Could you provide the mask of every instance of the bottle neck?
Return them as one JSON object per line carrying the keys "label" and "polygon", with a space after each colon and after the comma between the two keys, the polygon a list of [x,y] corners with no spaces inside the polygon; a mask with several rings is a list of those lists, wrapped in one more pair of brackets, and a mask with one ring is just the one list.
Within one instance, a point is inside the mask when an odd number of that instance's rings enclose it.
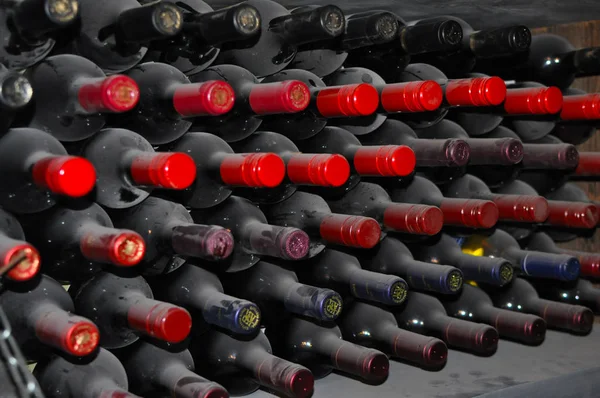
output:
{"label": "bottle neck", "polygon": [[375,45],[387,43],[397,39],[399,28],[399,23],[397,18],[394,14],[387,12],[365,12],[351,15],[346,20],[346,28],[344,33],[339,40],[338,45],[335,49],[347,51]]}
{"label": "bottle neck", "polygon": [[46,40],[55,33],[74,22],[78,16],[78,2],[73,0],[63,1],[45,2],[35,1],[21,1],[11,8],[11,21],[22,40],[31,45],[35,45],[41,41]]}
{"label": "bottle neck", "polygon": [[343,34],[345,26],[345,21],[343,13],[338,7],[332,6],[323,6],[303,11],[297,12],[276,18],[268,22],[263,22],[268,26],[268,30],[277,34],[288,44],[296,46],[313,43],[334,38]]}
{"label": "bottle neck", "polygon": [[391,354],[395,357],[413,363],[423,365],[428,367],[440,365],[446,362],[447,354],[447,348],[444,343],[436,338],[422,335],[398,328],[397,326],[390,322],[380,326],[377,330],[377,339],[384,348],[386,352]]}
{"label": "bottle neck", "polygon": [[588,308],[576,305],[571,305],[534,297],[529,297],[523,310],[524,311],[535,314],[541,317],[545,320],[549,327],[569,330],[582,333],[590,332],[593,324],[593,314]]}
{"label": "bottle neck", "polygon": [[175,253],[182,255],[214,261],[223,259],[229,257],[233,251],[234,241],[231,233],[227,230],[219,226],[196,224],[179,219],[174,219],[164,224],[163,232],[161,230],[161,239],[169,245]]}
{"label": "bottle neck", "polygon": [[125,151],[121,153],[121,167],[124,172],[123,180],[135,186],[141,187],[183,190],[193,184],[196,176],[196,165],[193,159],[188,155],[184,153],[174,152],[155,152],[151,150],[144,151],[136,149]]}
{"label": "bottle neck", "polygon": [[464,140],[471,149],[470,154],[469,163],[475,165],[513,165],[519,163],[523,158],[523,145],[519,140],[511,138],[485,139],[469,138]]}
{"label": "bottle neck", "polygon": [[523,52],[528,50],[531,43],[531,33],[527,27],[520,25],[515,26],[511,26],[494,29],[490,29],[473,32],[469,36],[469,48],[474,55],[481,58],[493,58],[512,55],[518,53]]}
{"label": "bottle neck", "polygon": [[173,360],[167,362],[163,362],[160,367],[156,378],[152,378],[151,383],[156,384],[169,393],[170,396],[181,398],[190,398],[203,397],[210,391],[220,387],[216,384],[206,379],[189,370],[184,363]]}
{"label": "bottle neck", "polygon": [[112,380],[108,378],[99,378],[95,380],[86,380],[86,384],[83,384],[81,390],[77,391],[77,396],[84,398],[140,398],[122,389]]}
{"label": "bottle neck", "polygon": [[114,76],[100,78],[82,77],[78,78],[71,84],[70,91],[70,104],[72,104],[75,114],[83,116],[88,115],[93,115],[101,113],[121,113],[131,110],[138,103],[139,97],[139,90],[138,86],[134,80],[124,75],[112,75]]}
{"label": "bottle neck", "polygon": [[325,289],[294,282],[278,286],[278,295],[283,298],[283,303],[287,311],[300,315],[305,316],[319,320],[328,321],[336,319],[342,311],[342,300],[339,294],[329,289]]}
{"label": "bottle neck", "polygon": [[458,167],[465,166],[469,159],[470,153],[469,147],[464,141],[455,139],[412,139],[408,145],[415,153],[417,167]]}
{"label": "bottle neck", "polygon": [[143,257],[145,252],[145,244],[142,237],[138,234],[132,231],[126,230],[122,230],[104,226],[92,220],[86,220],[75,229],[71,231],[79,242],[80,253],[89,260],[123,267],[127,267],[135,265],[139,263]]}
{"label": "bottle neck", "polygon": [[521,163],[522,169],[558,169],[563,170],[576,168],[579,160],[579,155],[576,148],[570,144],[523,144],[523,158]]}
{"label": "bottle neck", "polygon": [[296,260],[304,257],[308,251],[309,241],[308,236],[300,230],[295,228],[275,226],[256,221],[252,221],[244,225],[244,226],[239,232],[239,244],[245,250],[253,254],[270,256],[288,260]]}
{"label": "bottle neck", "polygon": [[560,54],[561,61],[568,63],[570,69],[574,71],[577,77],[581,77],[594,76],[598,74],[598,60],[600,51],[600,47],[590,47],[576,50],[565,54]]}
{"label": "bottle neck", "polygon": [[201,289],[197,289],[188,300],[190,306],[202,312],[203,320],[209,324],[218,326],[238,334],[249,334],[255,332],[260,325],[261,315],[259,308],[252,302],[244,300],[225,294],[214,286],[210,285],[203,285]]}
{"label": "bottle neck", "polygon": [[450,19],[439,21],[439,20],[428,23],[422,22],[411,26],[403,26],[400,30],[401,44],[403,49],[409,54],[413,55],[426,53],[447,52],[460,49],[464,31],[459,22]]}
{"label": "bottle neck", "polygon": [[465,279],[480,282],[487,283],[498,286],[502,286],[512,280],[514,273],[512,266],[506,259],[499,257],[495,257],[477,256],[464,253],[458,248],[446,254],[450,257],[444,257],[441,261],[455,266],[461,270]]}

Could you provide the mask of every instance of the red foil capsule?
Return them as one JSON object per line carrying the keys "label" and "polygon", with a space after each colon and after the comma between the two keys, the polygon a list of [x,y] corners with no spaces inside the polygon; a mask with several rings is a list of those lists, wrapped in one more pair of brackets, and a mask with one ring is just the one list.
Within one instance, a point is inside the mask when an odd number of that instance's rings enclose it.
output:
{"label": "red foil capsule", "polygon": [[[10,265],[14,267],[6,274],[9,279],[16,281],[25,281],[31,279],[39,272],[41,263],[40,254],[32,245],[24,242],[16,242],[9,239],[9,243],[17,243],[1,251],[2,261],[0,268],[8,267]],[[12,264],[16,261],[16,265]]]}
{"label": "red foil capsule", "polygon": [[442,211],[438,207],[425,205],[404,204],[400,203],[393,203],[386,207],[383,217],[383,223],[385,227],[395,231],[421,235],[434,235],[440,232],[443,226],[444,218]]}
{"label": "red foil capsule", "polygon": [[86,113],[121,113],[133,109],[139,100],[139,88],[136,82],[128,76],[120,75],[114,75],[103,79],[95,80],[91,83],[83,84],[78,91],[78,99],[79,105]]}
{"label": "red foil capsule", "polygon": [[114,228],[103,228],[98,231],[93,231],[83,236],[80,242],[80,249],[82,254],[90,260],[125,267],[137,265],[142,259],[145,253],[145,243],[142,237],[137,233],[133,231],[113,229]]}
{"label": "red foil capsule", "polygon": [[139,331],[151,337],[171,343],[177,343],[182,341],[190,334],[192,322],[190,314],[183,308],[167,303],[150,299],[145,299],[138,302],[130,307],[127,314],[128,323],[130,327]]}
{"label": "red foil capsule", "polygon": [[72,156],[49,156],[38,161],[33,165],[32,172],[33,181],[39,186],[48,190],[55,194],[76,197],[86,196],[94,187],[96,180],[96,173],[92,164],[84,158]]}
{"label": "red foil capsule", "polygon": [[555,114],[561,111],[563,103],[563,97],[561,91],[556,87],[536,87],[534,88],[527,88],[511,89],[507,90],[506,99],[504,103],[504,109],[507,113],[516,115],[521,114],[527,115],[529,114],[534,115]]}
{"label": "red foil capsule", "polygon": [[550,200],[548,201],[549,209],[549,216],[546,222],[551,225],[575,228],[594,228],[598,222],[598,209],[593,203],[579,202],[557,201]]}
{"label": "red foil capsule", "polygon": [[305,83],[295,80],[290,80],[286,81],[270,83],[258,84],[253,85],[249,97],[249,105],[253,112],[258,115],[293,113],[299,112],[306,109],[310,102],[310,92],[308,87]]}
{"label": "red foil capsule", "polygon": [[287,163],[287,177],[293,184],[300,185],[310,185],[332,187],[338,187],[344,184],[348,179],[350,175],[350,167],[348,162],[343,156],[336,154],[297,154],[292,156]]}
{"label": "red foil capsule", "polygon": [[316,101],[316,106],[319,112],[322,116],[327,118],[344,117],[352,117],[367,116],[373,114],[377,109],[379,105],[379,95],[377,91],[373,86],[364,83],[356,84],[328,87],[319,90]]}
{"label": "red foil capsule", "polygon": [[228,112],[233,108],[235,100],[235,94],[233,88],[227,82],[221,81],[207,81],[200,83],[181,84],[177,87],[173,95],[173,107],[177,113],[183,117],[208,116],[216,116],[224,114]]}
{"label": "red foil capsule", "polygon": [[577,176],[600,176],[600,154],[596,152],[579,152],[579,161],[576,169],[574,174]]}
{"label": "red foil capsule", "polygon": [[491,228],[496,224],[499,218],[499,212],[498,208],[494,202],[486,200],[470,199],[465,199],[445,198],[441,201],[440,208],[443,213],[444,225],[448,225],[461,226],[475,228]]}
{"label": "red foil capsule", "polygon": [[389,84],[385,85],[381,92],[380,98],[382,108],[387,112],[419,112],[432,111],[438,109],[442,103],[443,99],[443,91],[440,85],[434,81],[415,81],[413,82]]}
{"label": "red foil capsule", "polygon": [[320,234],[323,239],[330,243],[337,244],[349,247],[366,248],[372,248],[379,242],[381,235],[381,230],[379,225],[376,220],[368,217],[356,216],[352,216],[341,214],[332,214],[325,217],[320,224]]}
{"label": "red foil capsule", "polygon": [[182,153],[162,153],[146,152],[138,155],[133,158],[129,169],[132,180],[136,185],[168,189],[184,189],[189,187],[194,181],[196,177],[196,166],[194,161],[189,155]]}
{"label": "red foil capsule", "polygon": [[561,250],[561,253],[567,254],[573,256],[577,258],[580,264],[580,275],[595,278],[600,278],[600,255],[593,253],[576,251],[566,250]]}
{"label": "red foil capsule", "polygon": [[35,326],[36,336],[44,343],[62,350],[70,355],[79,356],[84,356],[93,352],[97,347],[99,343],[99,331],[96,325],[85,318],[70,314],[64,311],[54,311],[51,308],[40,317]]}
{"label": "red foil capsule", "polygon": [[451,79],[446,83],[444,93],[447,103],[452,106],[465,106],[469,107],[486,106],[494,106],[499,105],[506,99],[506,86],[503,80],[498,77],[479,77],[468,79]]}
{"label": "red foil capsule", "polygon": [[542,223],[549,217],[549,209],[548,202],[543,196],[527,195],[500,195],[494,195],[493,200],[497,207],[499,214],[499,220],[506,221],[511,221],[535,223]]}
{"label": "red foil capsule", "polygon": [[389,145],[385,146],[362,146],[357,149],[354,156],[354,167],[359,175],[368,176],[383,176],[390,177],[410,175],[414,170],[416,163],[416,158],[414,152],[408,146],[398,145]]}
{"label": "red foil capsule", "polygon": [[600,119],[600,94],[588,94],[586,95],[576,95],[563,97],[563,104],[560,116],[562,120],[583,120]]}
{"label": "red foil capsule", "polygon": [[220,173],[221,179],[225,184],[233,186],[258,187],[272,188],[280,184],[285,176],[286,169],[283,160],[275,154],[271,153],[250,153],[248,154],[241,154],[227,155],[222,162],[220,166]]}

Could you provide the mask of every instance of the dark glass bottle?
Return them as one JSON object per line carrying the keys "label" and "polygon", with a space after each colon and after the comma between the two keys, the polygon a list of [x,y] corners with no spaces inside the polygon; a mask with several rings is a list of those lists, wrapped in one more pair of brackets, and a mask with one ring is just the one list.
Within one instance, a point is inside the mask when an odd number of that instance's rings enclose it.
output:
{"label": "dark glass bottle", "polygon": [[362,267],[367,270],[385,274],[397,275],[404,279],[411,289],[429,291],[445,294],[453,294],[460,290],[463,284],[463,273],[457,268],[449,265],[429,263],[415,260],[409,249],[399,240],[388,235],[374,248],[370,250],[354,250],[350,253],[358,258]]}
{"label": "dark glass bottle", "polygon": [[592,328],[594,320],[594,315],[590,309],[582,306],[556,302],[544,299],[540,299],[534,287],[524,279],[516,278],[512,283],[500,289],[496,288],[484,287],[494,302],[494,306],[505,309],[518,312],[533,314],[543,318],[547,324],[548,328],[565,330],[577,333],[589,333]]}
{"label": "dark glass bottle", "polygon": [[87,194],[93,189],[96,178],[96,173],[91,163],[86,159],[67,155],[67,151],[57,139],[39,130],[28,128],[12,128],[0,138],[0,167],[3,171],[0,178],[0,205],[5,210],[16,213],[36,213],[50,208],[55,205],[59,196],[81,197]]}
{"label": "dark glass bottle", "polygon": [[[306,70],[311,72],[320,77],[330,75],[343,66],[348,56],[348,52],[395,41],[398,37],[399,31],[399,20],[397,16],[389,11],[370,10],[345,15],[345,28],[343,33],[335,38],[299,46],[296,56],[289,65],[290,68]],[[291,10],[292,14],[317,8],[318,6],[307,5],[298,7]]]}
{"label": "dark glass bottle", "polygon": [[274,353],[284,358],[307,367],[317,379],[323,378],[335,370],[352,375],[372,383],[381,383],[388,377],[389,369],[389,360],[385,354],[374,349],[366,348],[344,340],[340,329],[334,324],[325,324],[321,325],[302,318],[294,317],[274,328],[266,330],[266,334],[273,348]]}
{"label": "dark glass bottle", "polygon": [[304,9],[291,13],[282,5],[270,0],[250,0],[245,3],[256,8],[261,17],[260,33],[252,38],[246,40],[226,43],[222,46],[221,51],[216,60],[216,64],[235,64],[249,70],[254,74],[261,77],[272,75],[284,69],[295,58],[299,46],[336,38],[343,34],[345,29],[345,20],[343,12],[337,6],[327,5],[315,8]]}
{"label": "dark glass bottle", "polygon": [[[30,104],[33,97],[33,89],[30,80],[18,72],[9,70],[5,66],[0,63],[0,134],[5,134],[11,126],[20,124],[20,117],[25,113],[24,110]],[[0,20],[2,11],[0,7]]]}
{"label": "dark glass bottle", "polygon": [[28,239],[41,251],[43,258],[43,271],[62,281],[82,280],[99,271],[108,264],[118,267],[130,267],[139,263],[144,256],[145,246],[143,238],[137,233],[130,230],[113,228],[113,224],[107,213],[97,204],[89,202],[83,202],[71,208],[61,206],[57,206],[44,212],[20,218]]}
{"label": "dark glass bottle", "polygon": [[195,180],[192,185],[184,190],[176,190],[162,191],[157,194],[194,209],[202,209],[218,205],[227,199],[232,193],[235,187],[260,188],[275,188],[283,182],[286,172],[285,162],[278,156],[271,152],[255,153],[253,149],[246,153],[234,153],[233,149],[222,139],[209,133],[188,133],[179,140],[167,147],[175,152],[182,152],[192,157],[197,169]]}
{"label": "dark glass bottle", "polygon": [[591,309],[596,314],[600,313],[600,290],[591,281],[583,279],[579,279],[572,282],[565,282],[558,284],[543,280],[532,280],[531,283],[542,298],[558,302],[575,305],[582,305]]}
{"label": "dark glass bottle", "polygon": [[[0,266],[1,274],[13,281],[26,281],[31,279],[37,275],[40,270],[41,264],[41,259],[40,254],[36,248],[26,241],[24,232],[18,220],[12,215],[0,209]],[[4,270],[11,268],[7,272]]]}
{"label": "dark glass bottle", "polygon": [[114,75],[107,77],[103,71],[91,61],[77,55],[65,54],[49,57],[29,70],[27,75],[35,94],[31,104],[25,113],[28,113],[26,124],[30,127],[45,131],[61,141],[79,141],[91,137],[104,127],[109,114],[126,112],[133,109],[138,102],[140,94],[139,86],[132,78],[122,75]]}
{"label": "dark glass bottle", "polygon": [[167,350],[145,341],[139,341],[134,344],[116,352],[123,365],[129,378],[131,391],[144,397],[167,396],[174,398],[229,398],[228,392],[220,385],[204,378],[195,373],[195,367],[193,358],[188,350]]}
{"label": "dark glass bottle", "polygon": [[406,299],[408,288],[407,284],[401,277],[363,269],[357,258],[349,254],[331,249],[327,249],[318,256],[309,260],[305,264],[291,265],[301,281],[320,287],[333,289],[344,296],[352,296],[365,301],[380,303],[386,305],[399,305]]}
{"label": "dark glass bottle", "polygon": [[307,139],[317,134],[329,123],[339,119],[366,117],[373,114],[379,106],[379,95],[376,88],[365,82],[336,86],[327,86],[323,80],[309,71],[298,69],[288,69],[267,77],[262,81],[266,83],[281,82],[290,79],[302,81],[308,86],[310,94],[310,101],[308,106],[304,111],[270,116],[265,118],[261,128],[265,130],[275,131],[286,136],[294,141]]}
{"label": "dark glass bottle", "polygon": [[342,309],[342,300],[340,295],[331,289],[321,288],[299,283],[296,274],[292,271],[264,261],[260,261],[251,268],[242,272],[230,273],[221,277],[226,293],[231,293],[256,303],[260,308],[264,324],[275,323],[280,320],[279,316],[287,312],[324,321],[331,321],[338,317]]}
{"label": "dark glass bottle", "polygon": [[469,174],[465,174],[464,176],[449,183],[444,190],[444,195],[453,198],[473,198],[493,201],[496,205],[498,209],[500,221],[531,223],[539,223],[543,222],[548,218],[549,214],[548,202],[544,197],[537,195],[524,195],[494,194],[486,184],[481,179]]}
{"label": "dark glass bottle", "polygon": [[97,347],[100,339],[98,327],[88,319],[72,314],[76,311],[69,295],[58,282],[45,275],[27,282],[12,286],[8,284],[4,285],[0,295],[0,303],[12,327],[18,332],[13,334],[25,358],[31,361],[35,361],[46,355],[52,348],[73,356],[86,356],[92,353]]}
{"label": "dark glass bottle", "polygon": [[174,3],[166,1],[154,2],[142,6],[137,0],[78,0],[80,4],[80,22],[76,30],[70,33],[69,40],[60,51],[80,55],[92,61],[108,74],[118,73],[129,69],[139,63],[148,50],[147,46],[152,42],[174,36],[181,31],[183,24],[183,18],[181,10]]}
{"label": "dark glass bottle", "polygon": [[[586,192],[574,183],[566,183],[557,189],[546,194],[550,207],[550,215],[549,220],[551,225],[560,225],[573,228],[592,229],[597,226],[600,216],[599,210],[598,206],[590,200]],[[552,234],[554,240],[565,241],[567,237],[560,239],[558,235]]]}
{"label": "dark glass bottle", "polygon": [[55,44],[55,39],[59,35],[77,20],[81,3],[77,0],[28,0],[16,2],[6,2],[0,8],[0,31],[5,45],[0,46],[0,63],[13,70],[23,70],[37,63],[49,55]]}
{"label": "dark glass bottle", "polygon": [[261,323],[261,316],[259,308],[252,302],[225,294],[220,280],[216,275],[200,267],[201,261],[191,260],[176,271],[154,279],[151,283],[155,296],[159,299],[185,307],[191,313],[194,326],[194,331],[197,335],[202,325],[207,324],[217,326],[237,334],[251,335],[259,330]]}
{"label": "dark glass bottle", "polygon": [[291,227],[284,227],[268,224],[265,215],[251,201],[235,196],[231,196],[217,207],[201,210],[192,210],[191,214],[195,222],[210,225],[219,225],[231,231],[235,240],[235,245],[232,255],[216,265],[219,271],[236,272],[251,267],[259,261],[263,255],[289,260],[297,260],[303,258],[308,254],[310,240],[307,234],[301,230]]}
{"label": "dark glass bottle", "polygon": [[[240,3],[216,10],[202,0],[184,0],[176,3],[182,13],[182,31],[175,36],[151,44],[145,59],[167,63],[172,65],[187,75],[192,75],[203,70],[214,62],[220,51],[222,43],[251,40],[259,34],[261,26],[264,22],[256,8],[248,4]],[[154,0],[142,0],[142,4],[149,3]]]}
{"label": "dark glass bottle", "polygon": [[114,116],[111,121],[114,126],[122,127],[136,132],[141,135],[153,145],[162,145],[173,141],[184,135],[192,126],[195,120],[216,118],[231,111],[236,100],[234,91],[230,84],[224,81],[216,79],[193,83],[184,74],[174,67],[163,63],[148,62],[139,65],[127,72],[128,76],[136,81],[140,89],[140,96],[139,103],[132,111]]}
{"label": "dark glass bottle", "polygon": [[493,201],[485,199],[468,199],[444,197],[442,193],[435,184],[423,177],[419,176],[414,176],[411,180],[406,182],[401,186],[394,184],[395,188],[389,187],[388,192],[393,201],[401,203],[410,203],[435,206],[439,207],[443,214],[443,221],[445,226],[458,226],[472,228],[491,228],[498,222],[499,216],[499,209]]}
{"label": "dark glass bottle", "polygon": [[353,343],[377,349],[397,359],[426,368],[440,368],[447,362],[447,348],[443,341],[437,338],[425,336],[399,328],[394,316],[385,309],[361,302],[354,301],[345,309],[338,323],[344,339]]}
{"label": "dark glass bottle", "polygon": [[538,345],[542,343],[545,337],[546,329],[546,324],[544,320],[535,315],[517,313],[494,307],[491,299],[485,292],[476,287],[466,284],[461,291],[455,296],[449,296],[444,298],[442,302],[448,314],[456,318],[466,320],[472,322],[480,322],[492,326],[497,330],[500,337],[504,337],[527,344]]}
{"label": "dark glass bottle", "polygon": [[310,238],[310,246],[308,257],[314,257],[325,249],[325,245],[337,245],[362,248],[371,248],[379,242],[381,235],[381,229],[377,221],[373,218],[361,216],[352,216],[344,214],[333,213],[323,198],[316,195],[299,191],[284,201],[271,205],[261,207],[270,224],[298,228],[307,233]]}
{"label": "dark glass bottle", "polygon": [[251,339],[238,339],[216,330],[212,330],[192,340],[190,350],[200,373],[223,385],[233,396],[247,395],[262,387],[288,397],[295,398],[303,398],[311,396],[313,390],[314,378],[310,371],[302,366],[277,357],[272,354],[271,346],[266,336],[261,332]]}
{"label": "dark glass bottle", "polygon": [[489,257],[480,257],[464,253],[456,239],[446,234],[441,234],[430,241],[416,244],[410,246],[412,252],[416,259],[426,262],[437,264],[446,264],[454,266],[461,270],[465,279],[501,286],[510,282],[513,277],[513,267],[506,259],[498,257],[493,258]]}
{"label": "dark glass bottle", "polygon": [[350,174],[350,167],[348,161],[340,154],[301,153],[297,146],[286,136],[277,133],[261,131],[253,134],[245,140],[231,144],[237,152],[273,152],[282,158],[286,167],[286,177],[282,183],[276,187],[270,188],[251,188],[247,189],[241,188],[236,189],[236,193],[259,203],[275,203],[285,200],[294,194],[298,186],[339,187],[346,183]]}
{"label": "dark glass bottle", "polygon": [[90,194],[94,201],[106,207],[113,209],[120,209],[132,207],[139,204],[148,197],[154,189],[161,189],[183,190],[193,184],[196,176],[196,167],[192,158],[187,154],[180,152],[155,152],[151,143],[132,131],[119,128],[109,128],[101,131],[81,145],[69,147],[70,152],[78,154],[90,161],[95,168],[97,176],[95,190]]}
{"label": "dark glass bottle", "polygon": [[146,248],[143,258],[135,270],[146,275],[154,275],[172,272],[184,263],[188,257],[197,258],[213,261],[220,261],[230,256],[233,250],[234,240],[231,232],[220,226],[195,224],[188,211],[180,204],[153,197],[150,197],[136,207],[122,211],[112,211],[111,215],[116,227],[128,229],[139,232],[146,244]]}
{"label": "dark glass bottle", "polygon": [[[192,127],[193,131],[209,132],[217,135],[228,142],[238,141],[247,137],[258,129],[262,121],[261,117],[266,115],[293,114],[305,110],[310,102],[310,92],[308,87],[303,81],[287,79],[273,82],[266,79],[261,81],[249,71],[239,66],[233,65],[220,65],[211,67],[190,77],[191,81],[196,83],[212,81],[222,81],[228,83],[233,89],[235,96],[235,103],[231,111],[218,117],[202,118],[196,118]],[[271,1],[269,0],[255,0],[259,1]],[[247,3],[253,3],[253,0]]]}
{"label": "dark glass bottle", "polygon": [[580,277],[600,278],[600,255],[592,252],[587,252],[565,249],[556,245],[550,236],[542,232],[537,232],[530,235],[527,239],[523,241],[522,246],[525,249],[549,253],[570,255],[578,259],[580,263]]}
{"label": "dark glass bottle", "polygon": [[141,335],[172,343],[182,342],[188,335],[191,329],[191,316],[184,308],[165,302],[154,300],[150,287],[142,276],[120,276],[106,272],[102,272],[95,275],[91,279],[79,284],[71,285],[69,291],[73,299],[77,313],[88,316],[98,325],[100,332],[100,345],[105,348],[112,349],[124,347],[132,344],[139,339]]}
{"label": "dark glass bottle", "polygon": [[433,336],[441,339],[449,346],[480,354],[489,355],[496,351],[498,342],[498,331],[489,325],[458,319],[451,318],[440,301],[434,297],[418,292],[411,292],[403,307],[393,311],[399,326],[416,333]]}
{"label": "dark glass bottle", "polygon": [[140,398],[128,392],[128,376],[120,361],[110,352],[101,347],[93,359],[84,361],[76,361],[68,360],[58,355],[47,357],[37,363],[33,372],[45,396],[49,398]]}
{"label": "dark glass bottle", "polygon": [[384,229],[408,234],[427,235],[436,235],[441,229],[443,225],[443,214],[439,208],[433,206],[409,204],[392,202],[386,191],[379,185],[361,182],[339,199],[331,199],[328,203],[332,211],[341,212],[352,215],[371,217],[377,220]]}

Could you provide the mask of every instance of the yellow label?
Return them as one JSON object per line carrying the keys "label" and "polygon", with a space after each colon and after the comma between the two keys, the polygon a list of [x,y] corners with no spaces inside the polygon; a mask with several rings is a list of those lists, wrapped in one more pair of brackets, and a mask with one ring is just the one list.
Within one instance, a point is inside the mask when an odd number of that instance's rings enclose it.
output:
{"label": "yellow label", "polygon": [[260,321],[260,312],[258,308],[254,306],[249,306],[251,307],[246,307],[242,309],[241,314],[240,312],[239,322],[243,329],[248,330],[255,329],[259,325]]}
{"label": "yellow label", "polygon": [[467,281],[466,283],[472,286],[477,287],[478,287],[478,284],[474,281]]}
{"label": "yellow label", "polygon": [[398,282],[393,285],[391,296],[393,301],[396,303],[403,303],[406,298],[407,294],[407,290],[403,283]]}
{"label": "yellow label", "polygon": [[483,245],[485,238],[486,237],[480,236],[475,235],[470,237],[466,240],[462,246],[463,253],[475,256],[485,256],[485,251]]}
{"label": "yellow label", "polygon": [[340,297],[335,295],[326,299],[324,308],[325,315],[329,318],[337,318],[341,312],[342,306],[342,301]]}

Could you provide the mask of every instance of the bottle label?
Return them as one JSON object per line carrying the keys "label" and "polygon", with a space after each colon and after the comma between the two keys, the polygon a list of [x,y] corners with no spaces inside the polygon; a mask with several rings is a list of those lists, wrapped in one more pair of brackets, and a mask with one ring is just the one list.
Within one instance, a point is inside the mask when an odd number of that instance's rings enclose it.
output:
{"label": "bottle label", "polygon": [[240,323],[243,329],[248,330],[254,330],[258,326],[260,319],[260,314],[257,308],[253,306],[249,306],[241,310]]}
{"label": "bottle label", "polygon": [[405,300],[407,295],[407,291],[404,286],[404,283],[397,283],[393,286],[391,294],[392,300],[396,303],[401,303]]}
{"label": "bottle label", "polygon": [[342,307],[342,302],[339,296],[332,296],[327,299],[324,306],[326,316],[333,319],[338,317],[341,311]]}

